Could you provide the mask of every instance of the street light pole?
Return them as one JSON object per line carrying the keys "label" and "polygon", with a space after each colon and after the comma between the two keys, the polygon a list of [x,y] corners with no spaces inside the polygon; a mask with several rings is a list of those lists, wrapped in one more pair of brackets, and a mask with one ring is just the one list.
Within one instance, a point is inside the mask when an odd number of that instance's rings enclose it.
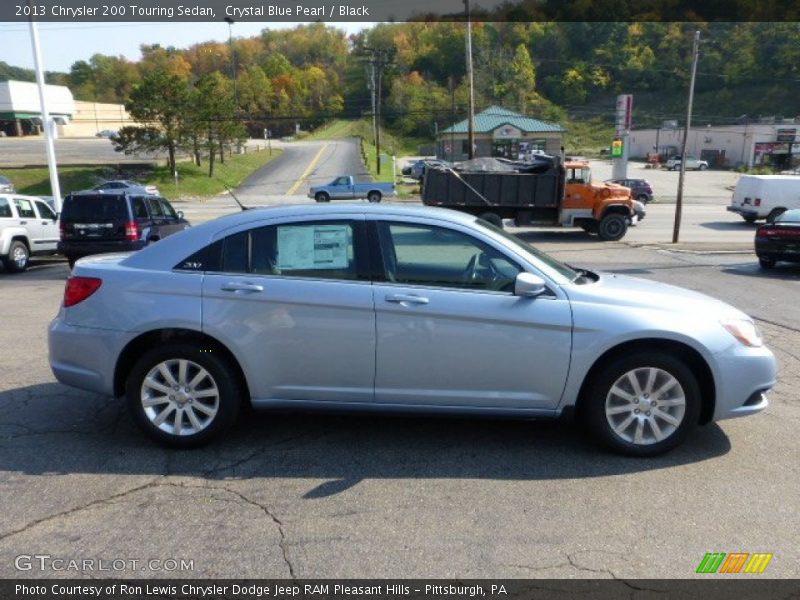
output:
{"label": "street light pole", "polygon": [[37,25],[33,19],[30,20],[30,28],[36,75],[40,101],[43,126],[51,187],[54,203],[55,212],[60,214],[62,205],[60,186],[58,176],[52,128],[54,124],[51,120],[46,102],[45,83]]}
{"label": "street light pole", "polygon": [[676,205],[672,243],[678,243],[682,212],[683,194],[684,181],[686,165],[686,151],[688,139],[688,135],[691,125],[692,108],[697,67],[699,55],[700,31],[696,30],[694,38],[693,51],[693,58],[689,91],[686,120],[681,152],[681,158]]}

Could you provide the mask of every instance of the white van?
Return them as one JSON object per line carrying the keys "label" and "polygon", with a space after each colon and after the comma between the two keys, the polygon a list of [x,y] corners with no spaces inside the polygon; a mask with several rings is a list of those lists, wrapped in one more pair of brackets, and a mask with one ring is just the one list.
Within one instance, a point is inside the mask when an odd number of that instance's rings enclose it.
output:
{"label": "white van", "polygon": [[742,175],[736,187],[730,205],[726,210],[738,213],[748,222],[753,222],[758,219],[765,218],[769,221],[773,220],[780,214],[789,209],[800,208],[800,177],[787,175]]}

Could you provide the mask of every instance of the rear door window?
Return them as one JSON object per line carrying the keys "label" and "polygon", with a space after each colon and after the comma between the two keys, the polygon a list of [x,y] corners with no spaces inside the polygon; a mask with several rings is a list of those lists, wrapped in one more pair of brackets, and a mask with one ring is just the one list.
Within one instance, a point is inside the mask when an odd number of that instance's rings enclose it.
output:
{"label": "rear door window", "polygon": [[0,198],[0,218],[12,218],[12,212],[11,207],[9,201],[5,198]]}
{"label": "rear door window", "polygon": [[144,198],[138,197],[134,197],[132,200],[132,206],[135,219],[146,219],[149,217],[146,205]]}
{"label": "rear door window", "polygon": [[14,201],[20,218],[36,218],[36,216],[33,205],[29,200],[22,198],[15,198]]}

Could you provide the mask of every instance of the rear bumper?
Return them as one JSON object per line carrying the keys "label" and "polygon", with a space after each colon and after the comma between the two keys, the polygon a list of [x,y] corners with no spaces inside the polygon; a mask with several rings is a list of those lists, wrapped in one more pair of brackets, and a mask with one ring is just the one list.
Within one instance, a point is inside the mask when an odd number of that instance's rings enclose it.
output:
{"label": "rear bumper", "polygon": [[134,335],[126,332],[74,326],[66,324],[60,315],[50,323],[48,334],[50,367],[57,380],[65,385],[100,394],[112,396],[114,392],[114,374],[118,355]]}
{"label": "rear bumper", "polygon": [[58,242],[58,252],[65,255],[78,256],[83,256],[97,254],[128,252],[140,250],[146,246],[147,242],[144,240],[116,240],[108,241],[94,240],[90,241],[76,240]]}
{"label": "rear bumper", "polygon": [[758,213],[756,210],[735,206],[728,205],[726,208],[727,211],[736,213],[742,216],[747,217],[753,217],[758,218]]}
{"label": "rear bumper", "polygon": [[755,247],[756,255],[760,258],[793,262],[800,262],[800,241],[793,240],[791,241],[777,241],[773,240],[756,238]]}

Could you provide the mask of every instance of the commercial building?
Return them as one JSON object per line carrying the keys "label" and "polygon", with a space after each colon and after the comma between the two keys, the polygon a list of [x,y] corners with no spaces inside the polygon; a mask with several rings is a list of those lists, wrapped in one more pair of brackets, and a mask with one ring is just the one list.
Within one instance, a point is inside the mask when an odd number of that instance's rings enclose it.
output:
{"label": "commercial building", "polygon": [[[710,166],[719,168],[768,166],[783,169],[795,168],[800,160],[800,119],[762,119],[757,122],[745,122],[733,125],[719,125],[693,126],[687,138],[687,154],[708,161]],[[659,154],[666,158],[680,153],[683,137],[683,129],[674,121],[668,121],[658,128],[631,131],[629,139],[629,157],[645,159],[650,154]]]}
{"label": "commercial building", "polygon": [[[0,129],[6,136],[13,136],[36,135],[42,133],[43,125],[41,116],[42,112],[38,87],[35,83],[15,81],[0,82]],[[45,100],[50,114],[58,128],[59,134],[63,133],[63,127],[68,124],[75,111],[73,96],[67,86],[45,85]]]}
{"label": "commercial building", "polygon": [[[512,159],[518,159],[538,150],[555,155],[560,154],[565,131],[560,125],[529,117],[498,106],[492,106],[474,116],[475,157],[500,157]],[[461,161],[468,159],[468,122],[466,119],[439,132],[437,139],[437,158],[453,161]]]}

